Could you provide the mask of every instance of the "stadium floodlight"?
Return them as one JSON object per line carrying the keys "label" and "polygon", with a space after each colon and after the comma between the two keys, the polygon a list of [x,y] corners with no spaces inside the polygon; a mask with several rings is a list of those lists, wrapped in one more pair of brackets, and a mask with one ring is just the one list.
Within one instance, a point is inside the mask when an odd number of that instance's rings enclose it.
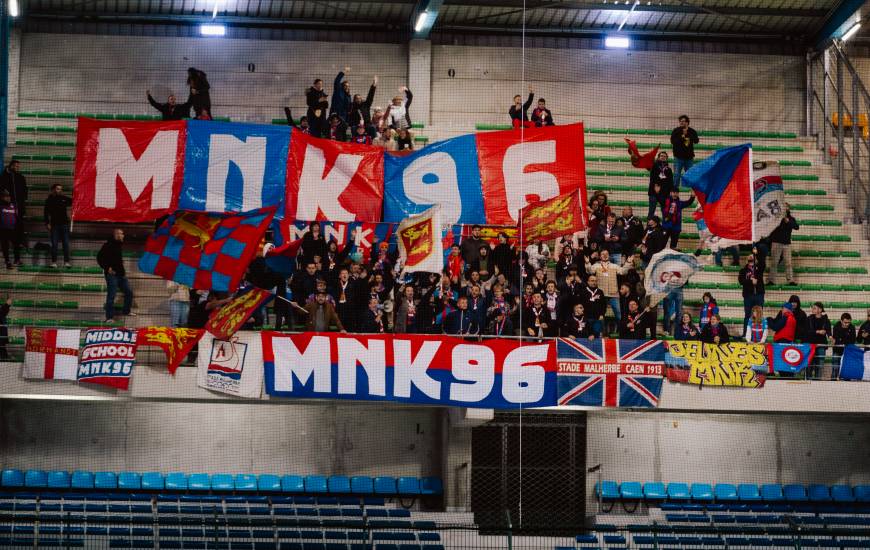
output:
{"label": "stadium floodlight", "polygon": [[9,6],[8,11],[10,16],[14,18],[19,16],[19,0],[9,0]]}
{"label": "stadium floodlight", "polygon": [[424,11],[419,14],[415,23],[414,30],[416,32],[420,32],[424,26],[427,18],[428,18],[428,11]]}
{"label": "stadium floodlight", "polygon": [[605,39],[605,48],[614,48],[625,49],[629,48],[630,44],[629,38],[624,36],[607,36]]}
{"label": "stadium floodlight", "polygon": [[853,26],[846,31],[840,39],[844,42],[848,40],[859,30],[861,26],[860,22],[856,22]]}
{"label": "stadium floodlight", "polygon": [[225,36],[226,32],[226,28],[224,25],[204,24],[200,26],[200,31],[201,35],[206,36]]}

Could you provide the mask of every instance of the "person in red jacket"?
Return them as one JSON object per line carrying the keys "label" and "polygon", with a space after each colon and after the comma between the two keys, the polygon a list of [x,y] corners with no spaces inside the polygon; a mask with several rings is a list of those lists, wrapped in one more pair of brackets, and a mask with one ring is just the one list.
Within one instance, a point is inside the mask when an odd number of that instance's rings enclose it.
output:
{"label": "person in red jacket", "polygon": [[794,342],[797,325],[793,312],[793,306],[790,302],[786,302],[782,306],[781,312],[774,318],[768,318],[768,326],[770,330],[774,330],[774,342],[778,342],[789,343]]}

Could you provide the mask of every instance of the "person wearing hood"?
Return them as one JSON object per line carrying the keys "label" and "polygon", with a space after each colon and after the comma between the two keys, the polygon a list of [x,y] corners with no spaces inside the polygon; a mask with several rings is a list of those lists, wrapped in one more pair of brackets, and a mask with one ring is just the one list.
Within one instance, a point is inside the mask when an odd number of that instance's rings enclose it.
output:
{"label": "person wearing hood", "polygon": [[345,80],[345,75],[350,71],[350,67],[346,67],[338,73],[334,81],[332,102],[329,111],[330,116],[336,113],[343,122],[347,123],[348,117],[350,110],[352,100],[350,92],[350,85],[349,81]]}
{"label": "person wearing hood", "polygon": [[805,341],[809,329],[808,322],[808,318],[806,312],[801,307],[801,303],[800,298],[796,295],[791,295],[788,300],[793,306],[792,312],[795,318],[796,326],[795,338],[801,341]]}
{"label": "person wearing hood", "polygon": [[211,115],[210,87],[206,73],[191,66],[188,70],[187,83],[190,89],[190,95],[188,102],[193,108],[196,116],[199,117],[204,113]]}
{"label": "person wearing hood", "polygon": [[648,198],[649,204],[647,218],[652,217],[655,213],[656,207],[660,205],[664,217],[664,203],[666,198],[670,196],[670,192],[673,187],[673,172],[668,162],[668,153],[663,151],[658,154],[655,162],[650,171],[650,176],[648,188]]}
{"label": "person wearing hood", "polygon": [[794,307],[790,302],[786,302],[782,306],[781,310],[775,318],[768,318],[768,325],[769,329],[774,331],[774,343],[791,343],[795,341],[796,327],[796,321],[793,312]]}
{"label": "person wearing hood", "polygon": [[802,340],[803,342],[815,344],[817,345],[814,356],[811,363],[808,368],[807,373],[807,378],[816,378],[819,376],[821,367],[823,365],[826,351],[824,345],[827,344],[832,334],[832,326],[821,302],[816,302],[812,305],[811,312],[807,319],[807,334]]}

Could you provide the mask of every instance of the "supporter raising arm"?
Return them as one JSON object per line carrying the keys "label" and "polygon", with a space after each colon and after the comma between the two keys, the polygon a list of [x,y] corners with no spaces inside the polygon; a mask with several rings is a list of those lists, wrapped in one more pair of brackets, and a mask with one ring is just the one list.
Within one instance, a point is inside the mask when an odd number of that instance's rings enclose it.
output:
{"label": "supporter raising arm", "polygon": [[210,85],[207,79],[206,73],[191,66],[188,70],[187,83],[190,89],[190,96],[188,100],[194,110],[197,117],[204,113],[210,115],[212,111],[210,97]]}
{"label": "supporter raising arm", "polygon": [[159,103],[155,101],[148,89],[147,94],[147,98],[151,106],[161,112],[162,120],[166,121],[179,120],[190,118],[191,99],[182,104],[177,104],[176,97],[173,93],[169,95],[166,103]]}
{"label": "supporter raising arm", "polygon": [[387,124],[396,129],[410,128],[412,123],[409,110],[413,97],[413,95],[409,89],[403,86],[400,90],[404,95],[404,99],[400,96],[394,97],[385,114],[387,118]]}
{"label": "supporter raising arm", "polygon": [[371,109],[378,82],[378,77],[374,76],[367,95],[364,100],[359,94],[354,94],[349,108],[348,123],[352,127],[363,125],[369,135],[374,136],[375,129],[372,125]]}
{"label": "supporter raising arm", "polygon": [[521,127],[533,127],[536,125],[528,119],[528,110],[533,102],[534,94],[532,87],[529,87],[529,94],[526,102],[522,103],[521,95],[514,96],[513,103],[509,109],[508,113],[510,117],[513,128],[517,129]]}
{"label": "supporter raising arm", "polygon": [[329,114],[337,114],[343,122],[347,123],[351,105],[350,82],[344,79],[345,75],[350,71],[350,67],[345,67],[344,70],[338,73],[334,81],[332,104],[330,105]]}

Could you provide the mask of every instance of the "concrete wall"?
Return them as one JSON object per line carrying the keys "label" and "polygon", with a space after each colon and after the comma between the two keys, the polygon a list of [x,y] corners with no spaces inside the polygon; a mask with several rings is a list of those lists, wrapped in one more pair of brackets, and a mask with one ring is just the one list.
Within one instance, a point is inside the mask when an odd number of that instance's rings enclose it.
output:
{"label": "concrete wall", "polygon": [[442,410],[433,408],[394,409],[362,404],[297,404],[263,405],[236,403],[119,403],[74,403],[3,399],[0,403],[0,463],[3,467],[141,471],[230,472],[415,476],[440,475]]}
{"label": "concrete wall", "polygon": [[[505,123],[512,95],[526,92],[521,83],[525,58],[525,77],[548,102],[558,123],[581,119],[591,126],[673,128],[677,115],[688,112],[697,128],[801,131],[804,117],[804,59],[796,56],[662,52],[624,52],[580,49],[527,48],[524,56],[520,48],[436,45],[426,46],[403,44],[305,42],[194,38],[27,33],[22,35],[19,110],[95,111],[144,113],[153,112],[144,101],[146,88],[163,97],[171,90],[186,98],[185,69],[194,65],[209,74],[215,115],[265,122],[282,115],[282,107],[288,105],[300,113],[304,105],[303,91],[315,77],[323,78],[330,93],[335,72],[349,65],[353,92],[365,93],[374,73],[382,78],[374,104],[384,106],[402,84],[416,83],[418,99],[410,110],[417,121],[427,121],[427,105],[431,105],[431,123],[456,131],[471,131],[478,122]],[[418,89],[431,80],[431,90]],[[256,66],[255,72],[248,72],[250,62]]]}
{"label": "concrete wall", "polygon": [[[660,481],[754,483],[834,483],[856,484],[870,482],[870,425],[863,416],[748,414],[717,414],[614,412],[593,412],[588,414],[587,466],[602,464],[603,478],[621,481]],[[591,474],[587,480],[589,497],[594,501],[593,490],[597,477]]]}

